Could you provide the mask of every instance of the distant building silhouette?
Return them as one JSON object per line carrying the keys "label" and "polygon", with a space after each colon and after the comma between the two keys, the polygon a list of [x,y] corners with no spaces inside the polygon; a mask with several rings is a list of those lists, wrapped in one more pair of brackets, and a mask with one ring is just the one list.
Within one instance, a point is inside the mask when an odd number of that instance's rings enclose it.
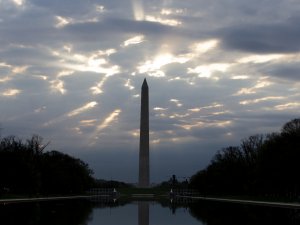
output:
{"label": "distant building silhouette", "polygon": [[141,90],[141,98],[140,131],[140,135],[139,156],[139,187],[149,187],[150,182],[149,175],[150,177],[149,166],[149,104],[148,85],[146,79],[144,79]]}

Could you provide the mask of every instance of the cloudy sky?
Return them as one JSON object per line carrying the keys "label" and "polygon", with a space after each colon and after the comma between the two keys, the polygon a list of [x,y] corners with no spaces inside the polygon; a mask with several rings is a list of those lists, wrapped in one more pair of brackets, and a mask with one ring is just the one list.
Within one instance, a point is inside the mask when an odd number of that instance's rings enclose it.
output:
{"label": "cloudy sky", "polygon": [[291,119],[299,117],[300,105],[300,0],[292,0],[151,0],[0,0],[0,120],[2,136],[13,135],[23,138],[38,134],[51,143],[47,150],[55,149],[81,158],[90,164],[97,178],[116,179],[132,182],[137,181],[139,126],[140,90],[143,79],[147,77],[150,93],[151,180],[156,182],[168,179],[174,173],[181,179],[188,177],[208,164],[212,156],[223,147],[240,144],[240,140],[254,134],[278,131],[283,124]]}

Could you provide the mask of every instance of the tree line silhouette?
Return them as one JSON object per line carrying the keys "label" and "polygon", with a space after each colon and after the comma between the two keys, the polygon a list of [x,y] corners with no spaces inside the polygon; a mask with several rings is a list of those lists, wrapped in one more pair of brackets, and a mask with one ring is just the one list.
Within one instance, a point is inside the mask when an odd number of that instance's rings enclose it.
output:
{"label": "tree line silhouette", "polygon": [[[300,180],[298,175],[300,170],[300,118],[296,118],[286,123],[282,128],[280,132],[263,135],[254,135],[242,140],[239,146],[231,146],[221,149],[213,158],[207,167],[193,175],[190,181],[190,186],[199,190],[200,193],[206,195],[234,195],[273,196],[294,198],[299,198],[300,194]],[[39,135],[34,135],[25,141],[13,136],[0,138],[0,196],[5,193],[16,194],[44,195],[59,194],[75,194],[82,193],[92,186],[112,185],[112,181],[106,182],[96,182],[92,176],[93,172],[86,163],[81,160],[57,151],[44,151],[48,144],[44,144],[42,139]],[[172,177],[176,180],[175,176]]]}
{"label": "tree line silhouette", "polygon": [[300,165],[300,118],[296,118],[286,123],[282,128],[280,132],[263,135],[254,135],[241,141],[240,146],[230,146],[218,151],[206,168],[193,175],[190,182],[191,186],[198,189],[201,194],[224,195],[238,195],[280,197],[295,199],[300,197],[300,181],[299,177]]}
{"label": "tree line silhouette", "polygon": [[57,151],[51,151],[45,152],[44,150],[48,144],[43,144],[41,136],[33,135],[31,138],[24,141],[14,136],[5,137],[0,139],[0,194],[18,194],[35,195],[39,194],[43,195],[58,194],[77,194],[86,191],[93,183],[92,171],[86,163],[81,160]]}

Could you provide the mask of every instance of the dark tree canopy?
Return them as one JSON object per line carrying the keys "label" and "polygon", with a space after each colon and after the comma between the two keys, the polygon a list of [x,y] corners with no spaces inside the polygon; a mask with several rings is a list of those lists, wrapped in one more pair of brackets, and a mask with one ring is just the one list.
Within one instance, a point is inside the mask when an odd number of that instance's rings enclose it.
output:
{"label": "dark tree canopy", "polygon": [[225,148],[218,152],[206,169],[200,171],[191,178],[191,186],[197,189],[204,194],[235,195],[261,195],[280,196],[284,197],[295,198],[300,195],[300,181],[298,175],[300,168],[300,119],[294,119],[284,125],[280,133],[274,133],[266,135],[255,135],[243,140],[239,146]]}
{"label": "dark tree canopy", "polygon": [[14,136],[5,137],[0,140],[0,194],[5,192],[17,194],[70,194],[83,192],[89,188],[93,182],[92,171],[87,164],[80,160],[57,151],[44,152],[45,147],[49,144],[43,144],[41,136],[33,135],[30,139],[24,141]]}
{"label": "dark tree canopy", "polygon": [[283,133],[281,134],[286,134],[297,135],[297,133],[299,137],[300,129],[300,118],[297,119],[294,119],[284,125],[281,132]]}

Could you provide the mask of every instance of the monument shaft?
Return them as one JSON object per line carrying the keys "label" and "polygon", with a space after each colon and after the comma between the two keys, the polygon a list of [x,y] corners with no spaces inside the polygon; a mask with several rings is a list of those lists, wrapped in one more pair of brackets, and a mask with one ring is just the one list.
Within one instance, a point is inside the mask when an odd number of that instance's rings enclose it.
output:
{"label": "monument shaft", "polygon": [[149,172],[149,102],[148,87],[146,79],[145,79],[142,86],[141,95],[141,105],[140,126],[140,135],[139,156],[139,187],[149,187],[150,180],[149,177],[150,173]]}

